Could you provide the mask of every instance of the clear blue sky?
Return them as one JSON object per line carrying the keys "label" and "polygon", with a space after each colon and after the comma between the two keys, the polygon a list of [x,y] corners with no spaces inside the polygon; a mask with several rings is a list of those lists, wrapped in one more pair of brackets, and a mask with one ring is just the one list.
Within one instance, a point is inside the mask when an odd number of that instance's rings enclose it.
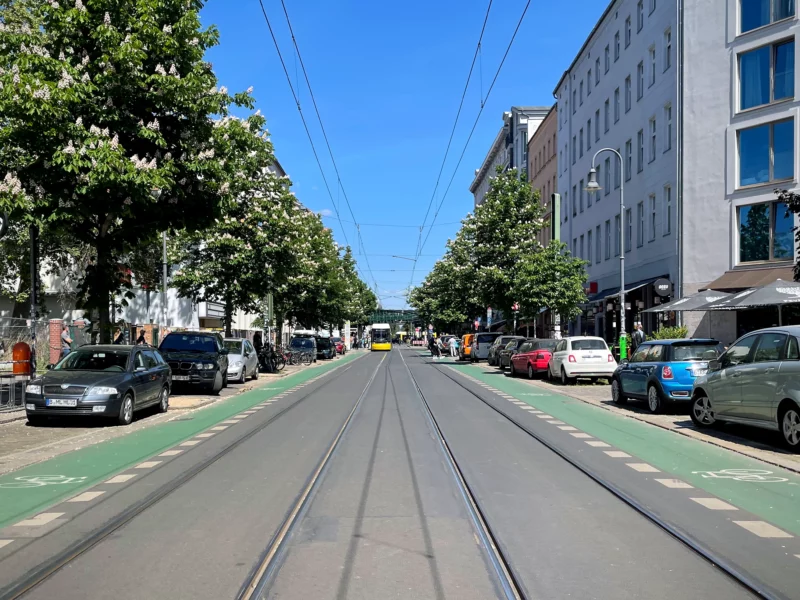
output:
{"label": "clear blue sky", "polygon": [[[263,0],[296,87],[335,202],[331,203],[257,0],[209,0],[203,12],[204,25],[216,24],[222,43],[208,54],[220,82],[236,92],[253,85],[260,110],[266,115],[277,157],[293,181],[295,194],[309,208],[322,213],[342,245],[348,237],[368,284],[373,285],[368,262],[384,307],[397,308],[406,306],[402,294],[410,282],[412,263],[390,255],[414,256],[420,227],[432,194],[489,0],[414,0],[392,3],[338,0],[285,0],[289,15],[352,210],[361,227],[366,257],[356,248],[356,227],[348,222],[341,227],[334,215],[337,190],[335,175],[292,44],[280,0]],[[445,241],[456,234],[459,220],[474,208],[468,188],[502,122],[502,113],[513,105],[552,105],[552,91],[606,6],[605,0],[570,0],[566,2],[533,2],[492,92],[438,218],[417,265],[413,283],[417,285],[444,251]],[[525,5],[525,0],[494,0],[482,46],[482,78],[476,68],[434,204],[435,210],[449,181],[487,89]],[[338,204],[342,220],[352,220],[340,191]],[[377,227],[372,224],[413,226],[409,227]]]}

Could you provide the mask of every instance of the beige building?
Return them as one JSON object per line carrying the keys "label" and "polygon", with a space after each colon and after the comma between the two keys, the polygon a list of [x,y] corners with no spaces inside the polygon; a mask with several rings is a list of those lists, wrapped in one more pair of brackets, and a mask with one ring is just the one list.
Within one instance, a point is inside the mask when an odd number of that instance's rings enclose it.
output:
{"label": "beige building", "polygon": [[540,201],[546,210],[545,219],[546,224],[540,233],[539,240],[543,245],[547,244],[551,237],[550,217],[551,213],[551,194],[557,192],[558,169],[557,164],[557,105],[554,104],[528,143],[528,163],[527,168],[529,180],[533,189],[539,192]]}

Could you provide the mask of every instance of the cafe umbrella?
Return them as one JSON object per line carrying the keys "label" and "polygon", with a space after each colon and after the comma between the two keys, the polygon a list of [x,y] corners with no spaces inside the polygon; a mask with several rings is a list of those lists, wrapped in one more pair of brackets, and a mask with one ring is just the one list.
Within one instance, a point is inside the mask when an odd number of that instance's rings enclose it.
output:
{"label": "cafe umbrella", "polygon": [[717,301],[710,302],[695,309],[706,311],[734,310],[765,306],[778,306],[778,323],[782,326],[782,306],[788,304],[800,304],[800,283],[778,279],[772,283],[756,288],[752,288]]}
{"label": "cafe umbrella", "polygon": [[655,306],[642,311],[644,313],[652,313],[690,311],[698,310],[698,306],[703,306],[713,302],[717,302],[726,299],[732,295],[714,290],[707,290],[676,300]]}

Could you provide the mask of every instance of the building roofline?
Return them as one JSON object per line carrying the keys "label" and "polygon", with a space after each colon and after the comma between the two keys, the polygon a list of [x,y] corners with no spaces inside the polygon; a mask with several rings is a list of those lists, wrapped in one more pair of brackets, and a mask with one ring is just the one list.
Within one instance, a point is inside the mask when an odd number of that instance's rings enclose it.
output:
{"label": "building roofline", "polygon": [[[548,119],[551,114],[557,111],[558,102],[557,102],[552,105],[543,119],[542,123]],[[528,141],[528,146],[534,140],[542,129],[541,125],[533,134]]]}
{"label": "building roofline", "polygon": [[491,147],[484,160],[477,172],[469,189],[471,193],[475,193],[478,185],[477,182],[485,177],[485,173],[489,165],[500,150],[501,145],[505,132],[505,124],[499,131],[493,142]]}
{"label": "building roofline", "polygon": [[575,66],[589,44],[590,41],[598,30],[605,19],[609,15],[617,1],[618,0],[610,0],[609,4],[606,8],[597,22],[585,40],[569,67],[564,72],[558,82],[552,94],[557,97],[558,92],[564,80]]}

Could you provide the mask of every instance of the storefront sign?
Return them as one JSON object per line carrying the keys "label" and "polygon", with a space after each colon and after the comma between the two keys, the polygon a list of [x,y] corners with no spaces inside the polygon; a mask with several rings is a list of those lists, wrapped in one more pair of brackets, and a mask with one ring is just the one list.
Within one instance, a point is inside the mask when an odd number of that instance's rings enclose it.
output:
{"label": "storefront sign", "polygon": [[673,287],[672,282],[667,279],[662,278],[657,280],[653,283],[653,288],[656,293],[657,294],[662,297],[667,297],[672,295],[672,291]]}

